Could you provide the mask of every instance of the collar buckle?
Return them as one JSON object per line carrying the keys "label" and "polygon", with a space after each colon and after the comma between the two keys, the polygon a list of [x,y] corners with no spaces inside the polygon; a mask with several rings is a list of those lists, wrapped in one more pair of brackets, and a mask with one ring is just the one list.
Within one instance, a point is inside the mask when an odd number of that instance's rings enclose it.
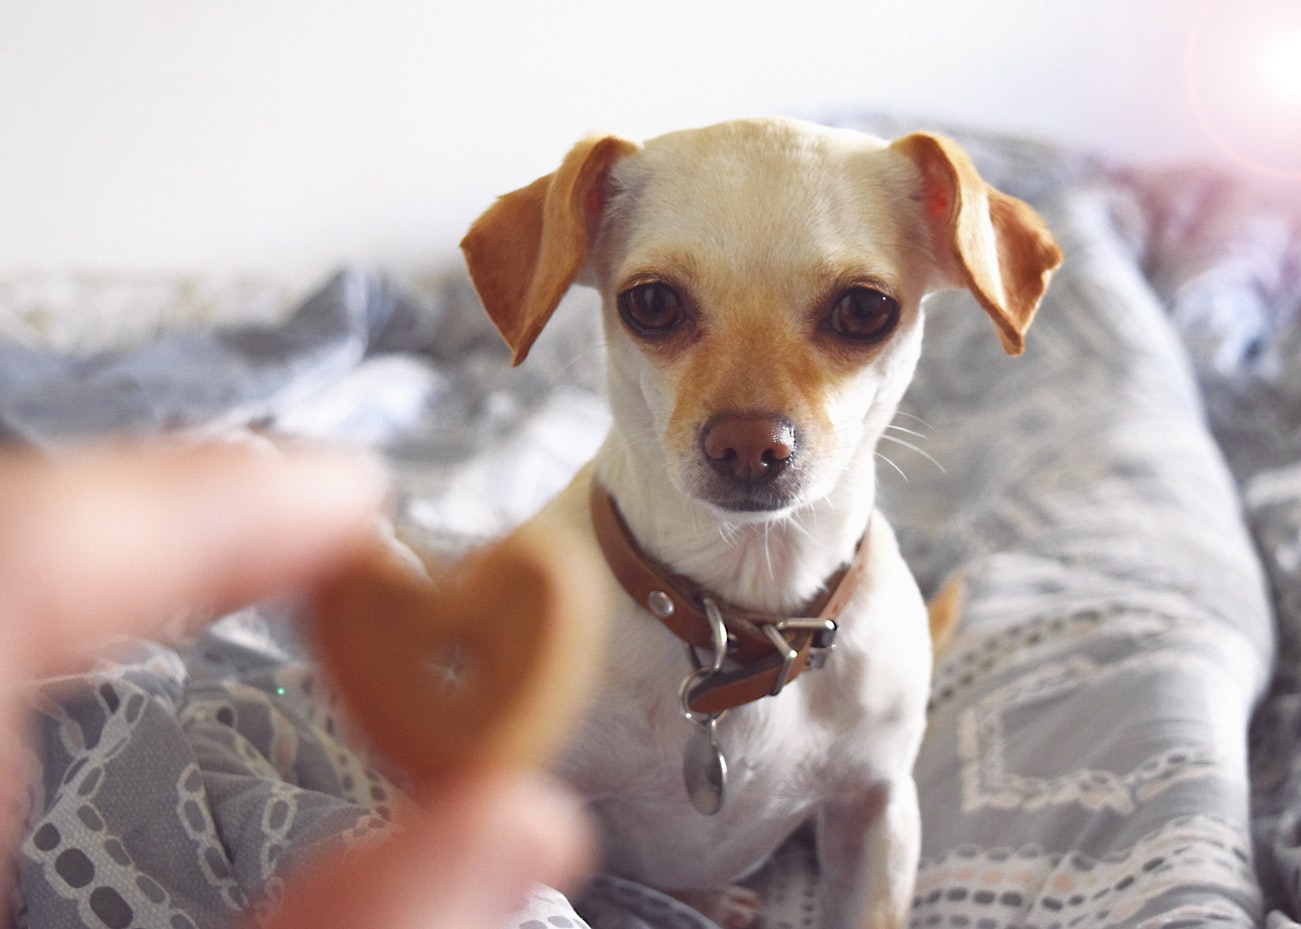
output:
{"label": "collar buckle", "polygon": [[834,647],[839,625],[833,620],[822,618],[807,618],[797,617],[766,624],[762,627],[764,635],[782,660],[782,664],[769,696],[776,696],[782,691],[790,676],[791,668],[802,652],[792,646],[787,632],[807,632],[811,634],[807,647],[806,669],[819,670],[826,664],[829,654]]}
{"label": "collar buckle", "polygon": [[818,670],[825,665],[835,645],[839,629],[836,621],[828,618],[793,618],[778,622],[775,627],[783,634],[786,630],[807,631],[812,633],[807,666],[809,670]]}

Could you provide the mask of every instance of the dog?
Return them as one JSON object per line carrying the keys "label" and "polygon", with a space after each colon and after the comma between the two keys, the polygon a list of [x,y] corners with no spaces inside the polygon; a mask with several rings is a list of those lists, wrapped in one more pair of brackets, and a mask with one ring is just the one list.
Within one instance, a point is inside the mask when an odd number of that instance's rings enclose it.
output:
{"label": "dog", "polygon": [[738,885],[802,824],[813,820],[828,927],[899,927],[907,924],[921,844],[918,800],[912,770],[924,731],[932,649],[925,603],[875,502],[874,452],[911,378],[921,350],[924,296],[938,289],[966,288],[988,315],[1007,353],[1017,354],[1061,253],[1041,218],[1026,204],[989,187],[953,141],[921,132],[892,142],[793,120],[757,118],[671,133],[640,144],[617,136],[593,136],[575,145],[555,172],[498,199],[471,227],[461,246],[482,304],[520,364],[571,283],[593,286],[601,294],[613,425],[594,459],[535,520],[578,529],[600,541],[616,602],[596,691],[559,768],[595,811],[609,870],[679,895],[725,927],[756,922],[761,901]]}

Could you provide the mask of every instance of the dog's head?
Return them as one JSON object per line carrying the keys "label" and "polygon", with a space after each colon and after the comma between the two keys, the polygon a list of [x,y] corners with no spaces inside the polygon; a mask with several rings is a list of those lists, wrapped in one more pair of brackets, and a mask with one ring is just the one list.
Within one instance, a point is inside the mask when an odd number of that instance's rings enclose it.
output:
{"label": "dog's head", "polygon": [[558,171],[499,199],[474,225],[462,244],[471,275],[489,314],[520,363],[572,282],[594,285],[603,296],[616,427],[658,461],[679,491],[727,511],[773,515],[825,496],[836,483],[871,465],[872,451],[909,381],[920,350],[922,298],[933,289],[967,287],[992,320],[1006,350],[1015,355],[1061,255],[1040,218],[1026,205],[987,186],[954,142],[919,133],[888,144],[865,135],[785,120],[752,120],[665,135],[641,145],[613,136],[586,139],[571,151]]}

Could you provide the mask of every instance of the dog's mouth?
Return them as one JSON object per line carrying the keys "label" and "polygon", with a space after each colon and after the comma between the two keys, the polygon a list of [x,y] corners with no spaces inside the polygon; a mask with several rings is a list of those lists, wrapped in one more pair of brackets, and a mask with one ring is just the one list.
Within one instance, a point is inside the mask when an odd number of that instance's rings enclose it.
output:
{"label": "dog's mouth", "polygon": [[797,502],[795,495],[774,484],[773,485],[752,487],[720,486],[709,487],[704,495],[708,502],[722,509],[735,513],[772,514],[785,510]]}

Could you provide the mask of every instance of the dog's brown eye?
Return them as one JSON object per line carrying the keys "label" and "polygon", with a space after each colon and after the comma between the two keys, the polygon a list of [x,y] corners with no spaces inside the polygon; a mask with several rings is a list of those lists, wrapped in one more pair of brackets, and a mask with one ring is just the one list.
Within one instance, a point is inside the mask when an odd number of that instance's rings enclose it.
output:
{"label": "dog's brown eye", "polygon": [[900,310],[898,302],[892,297],[878,290],[863,286],[856,286],[843,293],[833,306],[828,321],[831,328],[837,335],[852,341],[870,343],[883,339],[892,331],[899,321]]}
{"label": "dog's brown eye", "polygon": [[621,293],[618,300],[618,306],[621,317],[633,331],[641,335],[651,337],[667,334],[681,324],[685,318],[685,310],[679,294],[671,287],[661,282],[653,281],[637,284]]}

